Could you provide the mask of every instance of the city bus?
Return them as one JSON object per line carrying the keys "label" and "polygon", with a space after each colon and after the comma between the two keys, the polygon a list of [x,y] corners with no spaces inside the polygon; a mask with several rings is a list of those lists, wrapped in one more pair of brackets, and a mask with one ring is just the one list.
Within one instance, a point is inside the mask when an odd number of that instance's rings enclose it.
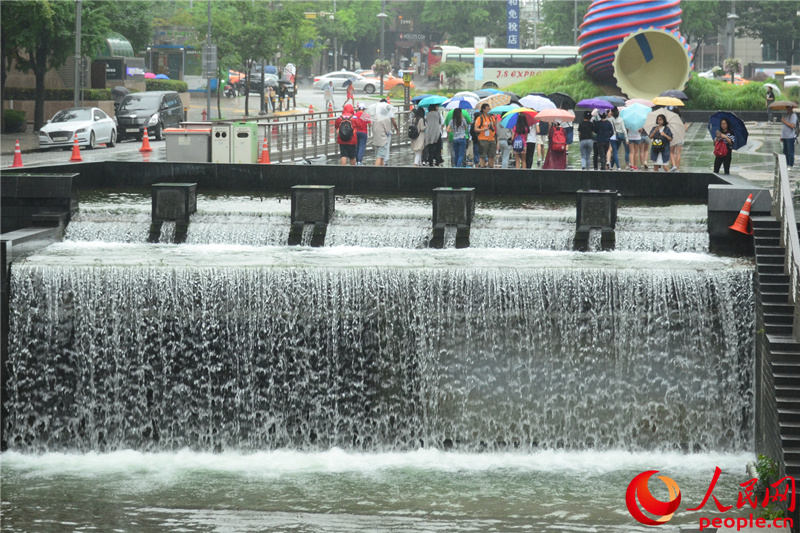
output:
{"label": "city bus", "polygon": [[[534,49],[518,49],[488,48],[484,49],[483,70],[483,79],[479,81],[474,80],[474,71],[472,70],[461,76],[462,83],[456,84],[460,87],[475,89],[486,88],[496,88],[513,84],[521,80],[547,70],[568,66],[578,62],[580,58],[577,46],[544,46]],[[443,45],[431,48],[431,56],[436,57],[439,62],[459,61],[474,65],[474,48],[462,48],[451,46]],[[440,81],[444,83],[445,81],[441,76]]]}

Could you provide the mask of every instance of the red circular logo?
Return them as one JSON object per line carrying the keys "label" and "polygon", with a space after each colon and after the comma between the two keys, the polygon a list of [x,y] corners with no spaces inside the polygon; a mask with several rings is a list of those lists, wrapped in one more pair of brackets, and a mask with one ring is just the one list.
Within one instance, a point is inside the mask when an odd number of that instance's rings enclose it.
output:
{"label": "red circular logo", "polygon": [[[653,497],[648,488],[648,481],[653,475],[658,473],[657,469],[643,472],[635,477],[628,486],[626,493],[626,505],[631,515],[639,522],[646,525],[660,525],[669,521],[679,506],[681,499],[680,489],[675,481],[665,476],[657,476],[666,486],[669,493],[670,500],[666,502],[661,501]],[[643,513],[643,509],[657,518],[651,518]]]}

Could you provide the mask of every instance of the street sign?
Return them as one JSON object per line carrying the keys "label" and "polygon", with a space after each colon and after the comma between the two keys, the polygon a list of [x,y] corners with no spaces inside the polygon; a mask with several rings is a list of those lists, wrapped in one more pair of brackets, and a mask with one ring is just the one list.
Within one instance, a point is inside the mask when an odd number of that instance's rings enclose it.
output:
{"label": "street sign", "polygon": [[216,78],[218,70],[217,57],[217,46],[212,44],[213,45],[204,45],[202,51],[202,65],[204,77],[211,78]]}
{"label": "street sign", "polygon": [[413,75],[411,71],[404,71],[403,74],[403,80],[404,84],[407,88],[410,84],[412,80]]}

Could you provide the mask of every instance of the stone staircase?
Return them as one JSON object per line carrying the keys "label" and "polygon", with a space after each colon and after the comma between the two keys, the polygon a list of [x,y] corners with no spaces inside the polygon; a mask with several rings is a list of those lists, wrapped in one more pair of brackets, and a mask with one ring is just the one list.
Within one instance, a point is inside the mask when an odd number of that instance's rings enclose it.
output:
{"label": "stone staircase", "polygon": [[[785,251],[780,242],[780,223],[774,216],[752,217],[756,266],[757,330],[764,335],[759,335],[757,352],[756,387],[756,395],[762,399],[759,409],[761,421],[756,432],[766,436],[759,453],[773,451],[775,460],[781,454],[786,474],[800,479],[800,344],[793,335],[794,306],[789,296],[789,278],[784,272]],[[774,436],[770,439],[770,427],[778,432],[780,441]]]}

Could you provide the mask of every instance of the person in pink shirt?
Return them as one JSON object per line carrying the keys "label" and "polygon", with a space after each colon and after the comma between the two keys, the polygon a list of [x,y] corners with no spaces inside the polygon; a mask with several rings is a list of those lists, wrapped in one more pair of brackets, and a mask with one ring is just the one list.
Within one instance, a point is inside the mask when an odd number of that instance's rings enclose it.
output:
{"label": "person in pink shirt", "polygon": [[352,104],[345,104],[343,110],[342,115],[336,119],[335,123],[336,135],[336,141],[340,148],[341,165],[356,165],[356,155],[357,141],[356,128],[364,124],[362,120],[355,116]]}
{"label": "person in pink shirt", "polygon": [[362,103],[358,103],[355,115],[362,122],[359,124],[355,124],[355,129],[357,138],[356,159],[356,165],[362,165],[362,163],[368,137],[368,124],[371,123],[371,118],[365,110],[365,105]]}

